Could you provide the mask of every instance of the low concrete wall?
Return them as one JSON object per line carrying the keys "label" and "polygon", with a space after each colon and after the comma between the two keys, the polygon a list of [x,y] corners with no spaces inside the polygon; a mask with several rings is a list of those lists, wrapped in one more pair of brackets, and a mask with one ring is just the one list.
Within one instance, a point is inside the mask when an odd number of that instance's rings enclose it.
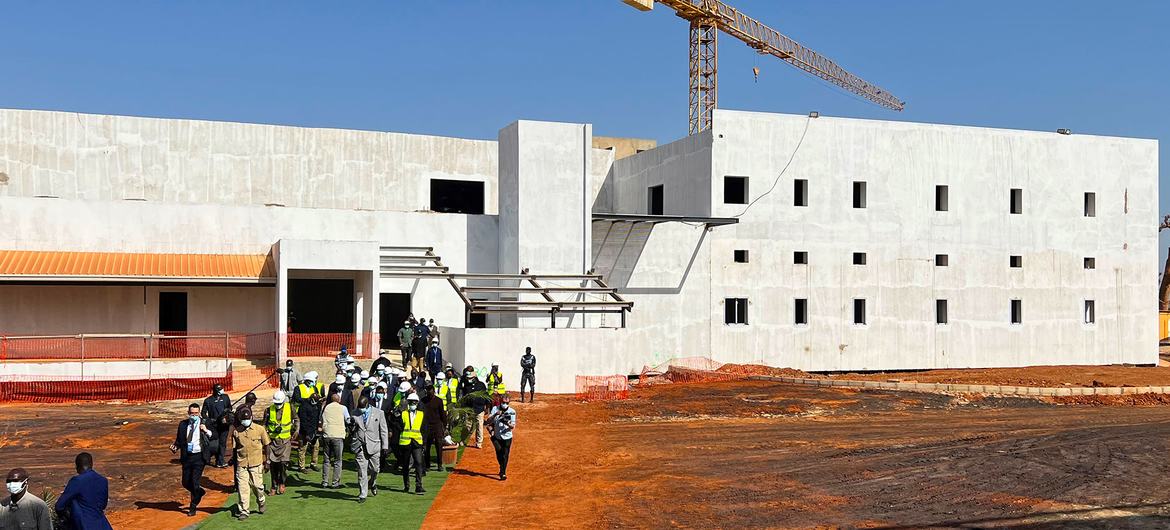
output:
{"label": "low concrete wall", "polygon": [[[498,363],[505,377],[504,382],[509,390],[519,390],[520,376],[520,359],[527,347],[531,347],[537,358],[536,381],[537,391],[544,393],[575,393],[575,376],[580,375],[610,375],[631,373],[631,369],[623,356],[615,353],[615,346],[620,345],[627,330],[615,329],[545,329],[521,328],[517,329],[464,329],[462,352],[463,363],[480,368],[489,367],[494,362]],[[455,346],[455,342],[450,340],[448,347]],[[444,340],[449,340],[444,330]]]}
{"label": "low concrete wall", "polygon": [[71,362],[14,362],[0,363],[0,379],[17,379],[32,378],[51,381],[54,377],[69,380],[84,378],[96,380],[109,379],[176,377],[218,375],[228,373],[230,361],[223,359],[186,359],[182,360],[155,360]]}

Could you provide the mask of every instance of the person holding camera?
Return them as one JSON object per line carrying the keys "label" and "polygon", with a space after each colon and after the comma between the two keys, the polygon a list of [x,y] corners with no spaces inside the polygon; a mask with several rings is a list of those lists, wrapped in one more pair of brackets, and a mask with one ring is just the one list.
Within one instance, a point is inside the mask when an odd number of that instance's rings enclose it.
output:
{"label": "person holding camera", "polygon": [[302,381],[302,376],[294,367],[294,363],[292,359],[287,359],[285,368],[278,369],[279,375],[279,388],[287,395],[293,395],[296,388]]}
{"label": "person holding camera", "polygon": [[492,409],[487,419],[491,436],[491,440],[495,450],[499,468],[499,478],[502,482],[508,478],[506,474],[513,437],[513,431],[516,425],[516,411],[510,407],[509,399],[506,394],[501,397],[501,403]]}

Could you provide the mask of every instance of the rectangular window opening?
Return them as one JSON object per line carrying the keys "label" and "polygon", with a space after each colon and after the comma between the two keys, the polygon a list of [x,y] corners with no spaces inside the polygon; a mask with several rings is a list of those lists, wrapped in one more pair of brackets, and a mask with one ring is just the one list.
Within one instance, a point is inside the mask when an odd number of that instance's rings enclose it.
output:
{"label": "rectangular window opening", "polygon": [[949,266],[949,254],[935,254],[935,265],[938,267],[945,267]]}
{"label": "rectangular window opening", "polygon": [[735,263],[749,263],[749,255],[748,250],[734,250],[734,254],[733,258]]}
{"label": "rectangular window opening", "polygon": [[649,215],[663,215],[664,209],[664,185],[657,185],[648,188],[648,198],[647,211]]}
{"label": "rectangular window opening", "polygon": [[1022,324],[1022,300],[1015,299],[1011,301],[1011,324]]}
{"label": "rectangular window opening", "polygon": [[866,194],[867,188],[866,182],[862,181],[853,181],[853,208],[866,208],[867,200]]}
{"label": "rectangular window opening", "polygon": [[857,325],[866,325],[866,299],[853,299],[853,323]]}
{"label": "rectangular window opening", "polygon": [[724,176],[724,204],[748,204],[748,177],[736,176]]}
{"label": "rectangular window opening", "polygon": [[1009,266],[1012,268],[1022,268],[1022,256],[1018,255],[1011,255],[1009,258]]}
{"label": "rectangular window opening", "polygon": [[435,212],[483,215],[485,207],[484,182],[441,179],[430,179],[430,210]]}
{"label": "rectangular window opening", "polygon": [[748,300],[745,298],[725,298],[725,324],[739,324],[744,325],[748,324]]}
{"label": "rectangular window opening", "polygon": [[948,308],[948,301],[944,299],[936,299],[936,324],[943,325],[949,323]]}
{"label": "rectangular window opening", "polygon": [[866,253],[862,252],[854,252],[852,259],[854,265],[866,265]]}
{"label": "rectangular window opening", "polygon": [[1084,322],[1087,324],[1095,324],[1095,300],[1086,300],[1084,303]]}
{"label": "rectangular window opening", "polygon": [[948,202],[949,189],[949,185],[936,185],[935,194],[935,210],[937,211],[944,212],[949,210],[949,200]]}
{"label": "rectangular window opening", "polygon": [[1096,263],[1094,257],[1084,257],[1084,269],[1091,270],[1096,268]]}
{"label": "rectangular window opening", "polygon": [[794,325],[808,325],[808,299],[796,298],[794,306]]}
{"label": "rectangular window opening", "polygon": [[808,251],[795,251],[793,255],[793,264],[808,264]]}
{"label": "rectangular window opening", "polygon": [[1095,217],[1096,215],[1095,201],[1096,195],[1094,192],[1086,192],[1084,195],[1084,217]]}
{"label": "rectangular window opening", "polygon": [[808,181],[805,179],[796,179],[794,182],[794,206],[801,207],[808,207]]}
{"label": "rectangular window opening", "polygon": [[1014,188],[1010,190],[1010,214],[1022,214],[1023,204],[1022,189]]}

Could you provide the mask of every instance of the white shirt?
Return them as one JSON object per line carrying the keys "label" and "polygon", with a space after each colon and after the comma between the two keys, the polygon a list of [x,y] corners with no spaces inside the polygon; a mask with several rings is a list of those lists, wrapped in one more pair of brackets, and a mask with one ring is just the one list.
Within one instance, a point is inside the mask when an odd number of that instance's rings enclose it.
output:
{"label": "white shirt", "polygon": [[201,437],[198,432],[192,433],[192,430],[197,430],[201,426],[201,422],[189,421],[189,427],[187,433],[187,439],[191,441],[188,444],[188,453],[201,453]]}

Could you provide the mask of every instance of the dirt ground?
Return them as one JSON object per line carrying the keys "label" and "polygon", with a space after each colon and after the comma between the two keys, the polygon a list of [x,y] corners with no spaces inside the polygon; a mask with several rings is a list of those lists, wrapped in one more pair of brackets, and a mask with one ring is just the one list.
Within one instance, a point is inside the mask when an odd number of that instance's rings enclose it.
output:
{"label": "dirt ground", "polygon": [[165,529],[183,528],[219,509],[227,499],[232,480],[229,469],[207,468],[203,485],[208,490],[197,517],[188,517],[179,510],[190,501],[180,482],[180,465],[167,448],[173,440],[178,423],[184,418],[187,401],[150,404],[81,403],[77,404],[0,404],[0,472],[6,473],[10,468],[23,467],[30,472],[30,491],[39,496],[46,488],[57,496],[74,473],[72,461],[78,452],[87,451],[94,455],[95,469],[109,479],[110,499],[108,517],[114,528]]}
{"label": "dirt ground", "polygon": [[1170,406],[1087,407],[1026,400],[814,388],[759,381],[738,381],[707,384],[665,384],[634,390],[626,401],[582,403],[567,397],[544,398],[534,404],[517,404],[519,420],[507,482],[498,482],[492,449],[467,450],[459,472],[442,489],[424,523],[424,528],[448,528],[451,521],[496,520],[504,527],[551,528],[623,527],[812,528],[1132,528],[1170,528],[1170,492],[1163,485],[1170,468],[1166,455],[1170,439]]}
{"label": "dirt ground", "polygon": [[1112,366],[1046,366],[1015,368],[933,370],[920,371],[873,373],[853,373],[835,374],[831,377],[838,379],[884,381],[909,381],[925,383],[966,384],[983,384],[1056,387],[1065,386],[1089,387],[1094,386],[1170,386],[1170,367],[1146,367],[1116,365]]}

